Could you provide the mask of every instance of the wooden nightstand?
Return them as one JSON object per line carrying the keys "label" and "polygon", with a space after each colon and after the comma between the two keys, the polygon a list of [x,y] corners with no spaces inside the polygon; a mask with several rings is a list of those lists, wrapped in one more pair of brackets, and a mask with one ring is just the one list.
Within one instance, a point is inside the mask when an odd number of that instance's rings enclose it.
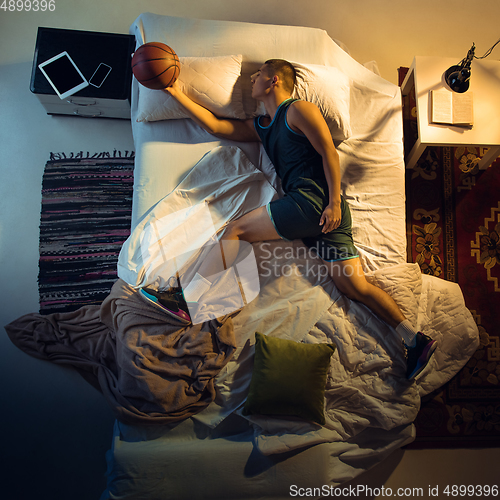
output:
{"label": "wooden nightstand", "polygon": [[448,89],[444,79],[444,72],[451,66],[457,64],[457,59],[434,57],[415,57],[401,87],[403,96],[408,95],[414,86],[417,117],[417,139],[411,150],[405,152],[406,167],[412,169],[427,146],[456,146],[461,145],[489,147],[479,164],[479,169],[486,169],[500,154],[500,93],[499,89],[500,73],[500,61],[473,61],[471,68],[471,76],[469,92],[473,92],[474,126],[470,128],[448,125],[435,124],[430,122],[431,110],[430,90]]}
{"label": "wooden nightstand", "polygon": [[[132,74],[131,69],[131,56],[135,49],[135,38],[129,35],[39,27],[38,31],[32,72],[30,89],[38,98],[48,113],[52,115],[73,115],[77,116],[130,119],[130,94]],[[104,63],[112,68],[107,77],[99,88],[90,85],[64,100],[60,99],[37,65],[66,50],[88,81],[100,64]]]}

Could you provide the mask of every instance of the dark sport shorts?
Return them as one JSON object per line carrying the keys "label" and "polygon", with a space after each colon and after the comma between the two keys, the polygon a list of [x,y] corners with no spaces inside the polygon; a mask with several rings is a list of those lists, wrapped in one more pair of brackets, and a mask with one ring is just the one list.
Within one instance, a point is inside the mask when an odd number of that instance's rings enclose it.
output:
{"label": "dark sport shorts", "polygon": [[325,234],[321,232],[322,227],[319,223],[323,210],[321,201],[308,193],[297,191],[290,191],[283,198],[270,202],[266,207],[276,230],[282,239],[289,240],[301,239],[306,246],[316,251],[319,257],[326,261],[338,261],[358,257],[359,253],[354,245],[352,235],[352,220],[350,210],[346,201],[341,196],[341,204],[342,218],[339,227],[332,231]]}

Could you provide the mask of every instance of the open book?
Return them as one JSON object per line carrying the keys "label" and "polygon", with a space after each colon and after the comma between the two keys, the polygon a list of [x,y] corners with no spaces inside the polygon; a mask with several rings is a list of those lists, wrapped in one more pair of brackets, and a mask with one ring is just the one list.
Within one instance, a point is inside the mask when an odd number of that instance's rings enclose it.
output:
{"label": "open book", "polygon": [[445,89],[441,90],[431,90],[431,123],[437,123],[464,126],[473,126],[473,97],[471,92],[463,93],[456,93]]}

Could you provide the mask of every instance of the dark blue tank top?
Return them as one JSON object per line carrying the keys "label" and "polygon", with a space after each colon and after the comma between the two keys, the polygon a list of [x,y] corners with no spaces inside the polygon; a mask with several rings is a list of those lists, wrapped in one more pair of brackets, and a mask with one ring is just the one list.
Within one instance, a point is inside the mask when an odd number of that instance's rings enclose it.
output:
{"label": "dark blue tank top", "polygon": [[267,126],[261,126],[262,116],[256,117],[254,121],[254,125],[266,152],[273,164],[282,183],[282,187],[285,193],[295,190],[311,190],[323,198],[328,195],[328,188],[326,178],[324,173],[321,155],[316,151],[306,136],[295,132],[288,126],[286,116],[290,105],[297,100],[291,98],[281,103],[271,123]]}

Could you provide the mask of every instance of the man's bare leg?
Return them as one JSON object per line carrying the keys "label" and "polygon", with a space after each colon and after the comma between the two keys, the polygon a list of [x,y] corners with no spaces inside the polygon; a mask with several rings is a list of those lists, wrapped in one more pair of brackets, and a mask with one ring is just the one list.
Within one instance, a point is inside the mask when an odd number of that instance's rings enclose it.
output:
{"label": "man's bare leg", "polygon": [[407,370],[406,375],[408,379],[413,379],[424,369],[437,346],[436,341],[416,330],[405,317],[398,306],[389,294],[366,280],[359,257],[333,262],[325,262],[329,268],[329,273],[338,289],[345,295],[351,299],[361,302],[396,331],[404,341]]}
{"label": "man's bare leg", "polygon": [[390,326],[395,329],[398,325],[406,319],[392,297],[383,290],[367,281],[359,258],[355,257],[350,259],[325,263],[328,267],[329,273],[336,286],[344,295],[365,305]]}
{"label": "man's bare leg", "polygon": [[247,213],[242,217],[231,222],[227,225],[224,232],[220,238],[219,245],[215,245],[210,252],[199,265],[196,271],[202,276],[207,277],[215,274],[220,271],[220,260],[221,252],[223,257],[226,269],[231,266],[237,257],[239,250],[238,242],[243,241],[249,243],[261,241],[268,241],[281,239],[274,226],[270,218],[266,207],[264,206]]}

